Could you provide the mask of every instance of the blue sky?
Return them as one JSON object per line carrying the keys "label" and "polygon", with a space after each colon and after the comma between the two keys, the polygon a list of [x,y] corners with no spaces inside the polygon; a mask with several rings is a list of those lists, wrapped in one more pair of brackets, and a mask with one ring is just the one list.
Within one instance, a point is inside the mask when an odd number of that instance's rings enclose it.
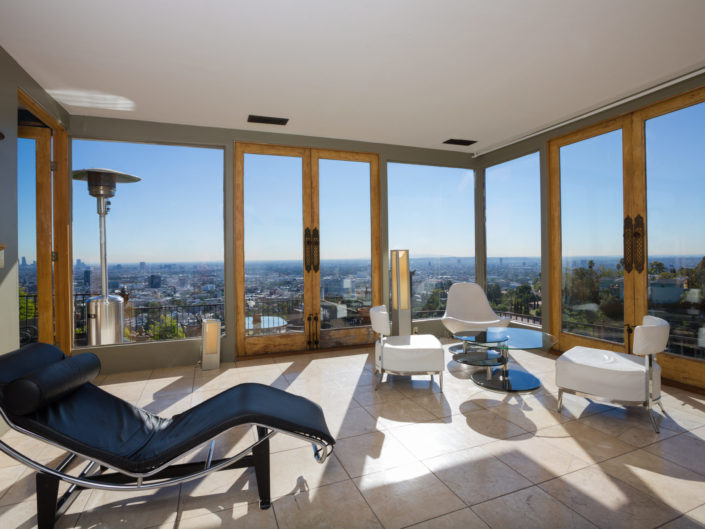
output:
{"label": "blue sky", "polygon": [[[302,247],[301,237],[305,227],[302,217],[302,170],[301,159],[295,157],[246,154],[244,171],[245,223],[245,255],[247,260],[269,260],[273,259],[302,260]],[[332,259],[370,258],[370,168],[368,163],[333,160],[321,160],[319,167],[319,205],[321,260]]]}
{"label": "blue sky", "polygon": [[395,163],[389,163],[387,168],[388,176],[389,249],[409,249],[411,257],[444,256],[471,257],[475,255],[474,238],[474,174],[472,170],[431,166]]}
{"label": "blue sky", "polygon": [[[221,149],[81,140],[72,141],[73,168],[107,167],[139,176],[143,181],[118,186],[108,218],[108,262],[199,262],[223,260],[223,179],[224,153]],[[648,248],[650,255],[705,255],[705,103],[652,119],[646,123],[647,167]],[[474,256],[474,174],[471,170],[396,163],[388,163],[389,248],[409,249],[413,256]],[[623,198],[621,130],[565,147],[561,150],[562,188],[563,256],[619,256],[622,251]],[[302,219],[301,159],[276,156],[246,155],[245,192],[245,242],[247,259],[301,259],[303,223]],[[487,247],[489,257],[538,257],[540,253],[540,224],[539,157],[537,153],[486,169]],[[366,163],[322,160],[320,168],[321,259],[369,258],[369,167]],[[34,140],[18,140],[19,255],[31,262],[35,259]],[[96,200],[88,194],[86,182],[73,182],[73,225],[74,257],[89,263],[98,263],[99,237]]]}
{"label": "blue sky", "polygon": [[540,175],[540,156],[538,152],[511,161],[488,168],[485,172],[486,184],[486,240],[488,257],[540,257],[541,251]]}

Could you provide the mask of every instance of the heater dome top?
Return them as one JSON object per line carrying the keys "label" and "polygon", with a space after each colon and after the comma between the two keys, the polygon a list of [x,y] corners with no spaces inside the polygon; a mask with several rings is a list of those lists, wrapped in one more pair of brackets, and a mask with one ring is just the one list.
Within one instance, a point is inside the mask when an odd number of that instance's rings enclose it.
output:
{"label": "heater dome top", "polygon": [[88,185],[89,194],[97,198],[110,198],[114,196],[117,183],[132,183],[142,180],[138,177],[109,169],[93,168],[91,169],[82,169],[73,171],[73,180],[87,181]]}
{"label": "heater dome top", "polygon": [[109,169],[101,168],[92,168],[90,169],[82,169],[73,171],[73,179],[76,180],[89,181],[93,178],[102,179],[107,183],[131,183],[140,181],[140,178],[129,174]]}

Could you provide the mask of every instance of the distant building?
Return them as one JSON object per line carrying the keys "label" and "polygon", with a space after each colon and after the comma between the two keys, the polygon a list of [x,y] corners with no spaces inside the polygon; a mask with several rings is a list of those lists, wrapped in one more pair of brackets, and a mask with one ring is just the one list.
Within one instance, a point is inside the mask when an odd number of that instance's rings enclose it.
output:
{"label": "distant building", "polygon": [[660,278],[649,281],[649,298],[654,304],[663,303],[678,303],[685,290],[682,278]]}
{"label": "distant building", "polygon": [[146,271],[146,263],[143,261],[139,263],[139,271],[142,272]]}
{"label": "distant building", "polygon": [[80,269],[84,267],[84,264],[81,259],[76,259],[75,269]]}
{"label": "distant building", "polygon": [[26,258],[24,255],[21,260],[21,266],[27,266]]}
{"label": "distant building", "polygon": [[160,288],[161,286],[161,275],[155,274],[153,274],[149,276],[149,287],[152,288]]}
{"label": "distant building", "polygon": [[84,285],[90,287],[91,277],[91,271],[92,270],[88,269],[83,271],[83,281]]}

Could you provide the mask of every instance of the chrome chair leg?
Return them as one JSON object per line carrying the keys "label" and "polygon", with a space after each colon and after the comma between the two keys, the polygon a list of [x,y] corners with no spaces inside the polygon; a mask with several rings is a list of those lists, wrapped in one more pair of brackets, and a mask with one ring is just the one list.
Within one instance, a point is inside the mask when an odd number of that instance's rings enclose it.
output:
{"label": "chrome chair leg", "polygon": [[559,387],[558,391],[557,408],[557,412],[560,413],[562,408],[563,393],[563,389]]}
{"label": "chrome chair leg", "polygon": [[[651,401],[647,401],[646,405],[645,405],[652,427],[657,434],[661,432],[658,425],[657,416],[656,412],[653,410]],[[660,421],[660,416],[659,419]]]}
{"label": "chrome chair leg", "polygon": [[377,380],[375,385],[374,390],[377,391],[382,381],[383,375],[383,371],[381,368],[379,371]]}

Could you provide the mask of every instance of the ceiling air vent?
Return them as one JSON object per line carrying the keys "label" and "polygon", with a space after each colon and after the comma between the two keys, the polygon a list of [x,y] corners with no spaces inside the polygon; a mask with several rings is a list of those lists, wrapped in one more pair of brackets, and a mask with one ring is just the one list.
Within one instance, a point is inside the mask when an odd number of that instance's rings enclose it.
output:
{"label": "ceiling air vent", "polygon": [[275,117],[254,115],[250,114],[247,121],[250,123],[256,123],[274,125],[279,125],[283,126],[287,124],[289,120],[288,118],[281,118]]}
{"label": "ceiling air vent", "polygon": [[443,142],[445,144],[454,145],[465,146],[469,146],[477,142],[475,140],[455,139],[451,138]]}

